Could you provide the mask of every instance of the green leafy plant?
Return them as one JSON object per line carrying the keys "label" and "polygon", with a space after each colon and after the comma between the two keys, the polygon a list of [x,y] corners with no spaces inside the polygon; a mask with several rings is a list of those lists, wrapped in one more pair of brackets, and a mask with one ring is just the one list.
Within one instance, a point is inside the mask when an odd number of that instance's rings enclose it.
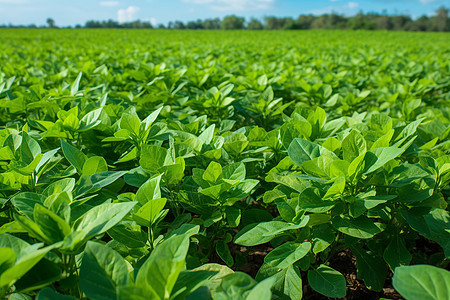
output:
{"label": "green leafy plant", "polygon": [[[0,298],[17,299],[239,299],[252,300],[317,298],[319,294],[329,298],[351,297],[348,279],[359,279],[357,294],[375,298],[447,299],[450,246],[448,203],[450,176],[449,138],[450,134],[450,97],[448,37],[445,33],[314,31],[253,32],[80,30],[1,29],[0,121]],[[389,294],[391,281],[397,294]]]}

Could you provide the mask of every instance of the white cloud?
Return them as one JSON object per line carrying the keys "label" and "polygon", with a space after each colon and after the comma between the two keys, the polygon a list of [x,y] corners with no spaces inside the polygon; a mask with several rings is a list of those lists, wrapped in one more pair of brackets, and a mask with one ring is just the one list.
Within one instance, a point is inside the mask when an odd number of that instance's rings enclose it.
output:
{"label": "white cloud", "polygon": [[108,7],[112,7],[117,6],[119,5],[119,1],[103,1],[99,3],[101,5],[99,6]]}
{"label": "white cloud", "polygon": [[348,2],[347,4],[348,8],[352,9],[360,7],[359,6],[359,4],[355,2]]}
{"label": "white cloud", "polygon": [[137,13],[139,12],[140,8],[136,6],[129,6],[128,8],[124,9],[119,9],[118,12],[118,19],[119,23],[128,22],[129,22],[133,21],[137,19]]}
{"label": "white cloud", "polygon": [[192,4],[201,5],[206,5],[210,8],[214,10],[221,11],[239,11],[258,10],[271,9],[276,0],[182,0],[183,2]]}

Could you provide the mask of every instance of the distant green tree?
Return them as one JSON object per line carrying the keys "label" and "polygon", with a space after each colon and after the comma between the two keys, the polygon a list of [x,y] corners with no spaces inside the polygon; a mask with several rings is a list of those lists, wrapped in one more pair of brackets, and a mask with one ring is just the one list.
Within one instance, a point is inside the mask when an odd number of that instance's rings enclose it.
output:
{"label": "distant green tree", "polygon": [[326,25],[326,29],[343,29],[347,28],[347,21],[348,19],[344,16],[335,13],[331,13],[328,18],[327,21]]}
{"label": "distant green tree", "polygon": [[414,30],[419,31],[431,31],[433,26],[432,25],[429,17],[427,16],[421,16],[421,17],[414,21]]}
{"label": "distant green tree", "polygon": [[257,19],[253,18],[252,18],[248,24],[247,27],[248,30],[261,30],[263,29],[263,25],[262,22]]}
{"label": "distant green tree", "polygon": [[191,21],[186,24],[186,28],[188,29],[195,30],[200,29],[204,29],[204,25],[202,20],[198,19],[200,20],[195,21]]}
{"label": "distant green tree", "polygon": [[245,18],[242,17],[238,17],[234,15],[229,15],[231,16],[225,16],[222,21],[221,24],[221,29],[230,30],[235,30],[244,29]]}
{"label": "distant green tree", "polygon": [[389,17],[385,14],[379,16],[375,21],[377,29],[385,30],[389,30],[392,29],[392,25]]}
{"label": "distant green tree", "polygon": [[299,29],[310,29],[311,27],[312,22],[316,19],[316,17],[310,14],[308,15],[300,15],[296,21],[299,27]]}
{"label": "distant green tree", "polygon": [[348,23],[350,29],[357,30],[363,29],[364,30],[372,30],[376,28],[376,24],[372,21],[369,19],[373,18],[373,14],[372,16],[365,15],[361,12],[355,16],[351,18],[350,18]]}
{"label": "distant green tree", "polygon": [[194,30],[199,28],[197,28],[197,23],[194,21],[189,21],[186,25],[186,29]]}
{"label": "distant green tree", "polygon": [[55,22],[52,18],[48,18],[46,21],[47,23],[49,28],[55,28],[56,26],[55,27]]}
{"label": "distant green tree", "polygon": [[391,17],[392,27],[393,30],[405,30],[405,25],[412,19],[408,16],[400,15],[399,16],[395,16]]}
{"label": "distant green tree", "polygon": [[295,27],[295,22],[291,19],[293,18],[279,18],[272,16],[268,16],[264,18],[265,24],[265,29],[271,30],[290,29],[295,29],[291,27]]}
{"label": "distant green tree", "polygon": [[213,19],[208,19],[204,20],[203,25],[205,29],[212,30],[216,30],[221,28],[220,25],[221,23],[219,18],[215,18]]}
{"label": "distant green tree", "polygon": [[326,14],[315,18],[312,22],[310,28],[313,29],[322,29],[326,28],[326,24],[328,23],[328,15]]}
{"label": "distant green tree", "polygon": [[186,29],[186,28],[185,24],[181,21],[175,21],[173,25],[173,29]]}
{"label": "distant green tree", "polygon": [[438,31],[448,31],[449,29],[449,23],[448,18],[449,10],[442,6],[436,12],[436,26]]}
{"label": "distant green tree", "polygon": [[[364,30],[372,30],[376,29],[385,30],[430,31],[450,31],[449,9],[442,7],[436,11],[436,15],[431,17],[422,16],[415,20],[408,16],[404,15],[389,16],[385,10],[382,14],[374,13],[369,13],[365,14],[360,12],[354,16],[349,17],[335,13],[325,14],[318,16],[310,15],[301,15],[295,20],[289,17],[285,17],[281,18],[273,16],[268,16],[264,18],[264,22],[254,18],[249,21],[247,25],[247,29],[252,30],[258,30],[262,29],[273,30],[316,29],[341,29]],[[232,15],[228,15],[221,20],[218,18],[192,21],[185,23],[178,21],[169,21],[167,29],[205,29],[209,30],[226,29],[245,29],[245,18]],[[100,21],[91,20],[86,22],[85,27],[88,28],[154,28],[149,22],[134,21],[120,24],[115,20]],[[56,27],[54,22],[50,17],[47,21],[49,27]],[[157,28],[165,28],[161,23]],[[15,27],[11,23],[9,27]]]}
{"label": "distant green tree", "polygon": [[291,30],[300,29],[300,26],[291,18],[281,18],[283,19],[279,19],[280,23],[281,29],[286,30]]}

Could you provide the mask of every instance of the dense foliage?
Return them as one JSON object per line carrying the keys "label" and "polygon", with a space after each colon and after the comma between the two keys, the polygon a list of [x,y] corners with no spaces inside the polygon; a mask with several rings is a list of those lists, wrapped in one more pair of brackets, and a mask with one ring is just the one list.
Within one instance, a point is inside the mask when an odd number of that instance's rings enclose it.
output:
{"label": "dense foliage", "polygon": [[60,30],[1,30],[0,61],[0,296],[15,299],[186,299],[301,299],[304,293],[319,293],[327,297],[353,297],[336,257],[345,252],[356,258],[357,278],[370,290],[378,292],[390,283],[406,299],[445,299],[449,297],[450,224],[448,210],[450,171],[450,54],[447,34],[336,32],[219,32]]}
{"label": "dense foliage", "polygon": [[[151,24],[150,22],[138,20],[130,22],[120,23],[117,21],[110,19],[106,21],[89,20],[83,26],[78,24],[75,28],[112,28],[145,29],[157,28],[161,29],[216,30],[220,29],[227,30],[240,30],[244,29],[253,30],[294,30],[323,29],[334,30],[338,29],[357,30],[384,30],[407,31],[437,31],[446,32],[450,31],[450,27],[449,10],[443,6],[437,9],[434,16],[423,15],[417,18],[402,14],[398,15],[389,15],[385,13],[382,14],[370,12],[365,14],[361,12],[353,16],[347,16],[335,13],[328,13],[320,15],[304,14],[299,15],[297,19],[289,17],[285,17],[267,16],[262,20],[254,18],[247,20],[243,17],[239,17],[235,15],[228,15],[221,19],[217,18],[184,22],[180,21],[171,21],[167,24]],[[57,28],[55,21],[50,17],[47,22],[49,28]],[[27,27],[37,27],[32,24]],[[9,27],[15,27],[15,25],[10,24]]]}

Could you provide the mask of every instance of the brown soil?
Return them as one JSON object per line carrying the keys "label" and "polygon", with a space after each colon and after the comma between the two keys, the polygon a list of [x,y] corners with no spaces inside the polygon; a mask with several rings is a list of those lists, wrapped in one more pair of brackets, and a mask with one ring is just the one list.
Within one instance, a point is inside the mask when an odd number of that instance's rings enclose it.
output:
{"label": "brown soil", "polygon": [[247,252],[247,263],[242,266],[241,266],[236,270],[244,272],[250,275],[251,275],[254,279],[260,267],[264,262],[264,258],[269,252],[273,250],[273,248],[268,245],[260,245],[263,247],[259,247],[257,248],[253,247],[251,250],[247,250],[247,248],[245,247],[239,247],[239,251],[243,252]]}
{"label": "brown soil", "polygon": [[[347,296],[339,299],[348,300],[352,300],[361,299],[368,300],[384,298],[393,299],[401,299],[401,296],[393,289],[391,279],[392,273],[389,274],[384,287],[382,291],[378,292],[372,291],[366,288],[363,281],[358,279],[356,275],[357,271],[356,264],[356,259],[348,248],[341,251],[336,253],[330,260],[330,266],[343,274],[347,282]],[[247,254],[247,263],[235,270],[238,271],[242,271],[254,277],[264,261],[264,257],[273,249],[269,244],[264,244],[257,247],[250,247],[252,248],[241,247],[236,245],[235,248],[230,249],[232,253],[239,251]],[[302,272],[303,290],[303,299],[310,300],[323,300],[334,299],[321,295],[309,287],[307,279],[307,272]]]}
{"label": "brown soil", "polygon": [[[356,258],[354,257],[349,249],[345,249],[336,253],[330,260],[330,266],[343,274],[347,282],[347,295],[348,296],[336,299],[354,300],[358,299],[371,300],[376,300],[381,298],[396,299],[401,299],[402,297],[396,292],[392,286],[392,280],[391,282],[392,273],[389,274],[382,291],[378,292],[372,291],[366,288],[363,281],[358,279],[357,278]],[[306,272],[302,279],[304,284],[303,291],[304,294],[303,299],[312,299],[316,300],[335,299],[321,295],[308,286],[307,283]]]}
{"label": "brown soil", "polygon": [[[356,259],[348,248],[335,253],[329,261],[329,266],[343,274],[346,279],[347,285],[347,296],[336,299],[349,300],[354,300],[358,299],[369,300],[377,300],[381,298],[394,299],[402,299],[401,295],[396,292],[392,285],[392,278],[393,274],[390,270],[382,290],[377,292],[367,289],[363,281],[357,278],[357,272]],[[245,255],[247,260],[245,264],[231,267],[236,271],[241,271],[250,275],[254,278],[264,261],[264,257],[274,248],[268,243],[252,247],[244,247],[231,243],[229,245],[231,252],[234,258],[237,252]],[[419,235],[414,251],[420,252],[427,256],[443,251],[438,244]],[[303,290],[303,299],[310,300],[328,300],[333,299],[320,294],[315,291],[308,285],[307,272],[302,272]],[[217,255],[213,255],[212,261],[224,264],[223,262]],[[440,267],[449,268],[448,262],[444,261],[444,265]]]}

